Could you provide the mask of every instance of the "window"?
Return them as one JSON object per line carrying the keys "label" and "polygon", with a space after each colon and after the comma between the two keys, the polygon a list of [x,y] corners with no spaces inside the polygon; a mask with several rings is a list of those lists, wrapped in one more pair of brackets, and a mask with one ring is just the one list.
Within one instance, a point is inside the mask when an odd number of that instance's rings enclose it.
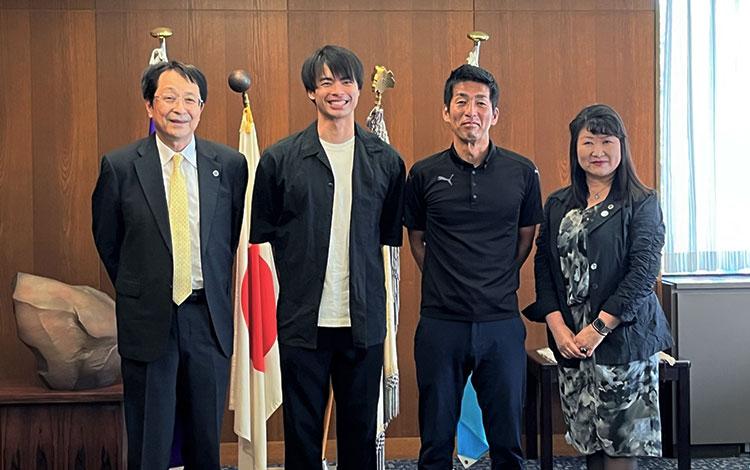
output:
{"label": "window", "polygon": [[667,231],[663,270],[667,273],[697,273],[701,272],[750,273],[750,55],[750,0],[660,0],[660,34],[661,197]]}

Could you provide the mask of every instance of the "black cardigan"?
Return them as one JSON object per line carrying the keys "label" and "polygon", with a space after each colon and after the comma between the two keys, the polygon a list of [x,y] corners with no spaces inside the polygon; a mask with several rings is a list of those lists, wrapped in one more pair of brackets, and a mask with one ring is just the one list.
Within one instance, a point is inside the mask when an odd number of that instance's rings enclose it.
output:
{"label": "black cardigan", "polygon": [[[620,318],[621,324],[610,333],[596,349],[595,359],[597,364],[614,365],[645,359],[673,344],[664,313],[653,290],[659,270],[665,231],[660,207],[655,192],[650,193],[620,201],[611,196],[601,203],[588,229],[587,255],[589,262],[589,299],[592,312],[596,315],[602,310]],[[550,195],[544,207],[544,219],[536,242],[537,250],[535,257],[536,302],[525,309],[524,314],[533,321],[544,322],[547,314],[557,310],[561,311],[566,325],[575,332],[572,314],[567,304],[565,283],[561,269],[557,241],[560,224],[565,215],[574,205],[571,187],[566,187]],[[553,337],[548,329],[548,341],[559,363],[567,367],[577,367],[579,360],[564,359],[558,351]]]}

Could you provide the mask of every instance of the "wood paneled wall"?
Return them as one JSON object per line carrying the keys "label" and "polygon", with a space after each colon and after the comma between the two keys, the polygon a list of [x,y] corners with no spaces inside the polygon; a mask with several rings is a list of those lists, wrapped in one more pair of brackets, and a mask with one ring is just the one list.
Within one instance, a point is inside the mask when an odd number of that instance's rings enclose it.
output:
{"label": "wood paneled wall", "polygon": [[[443,84],[451,69],[463,63],[472,44],[464,35],[471,30],[486,30],[492,38],[482,46],[481,64],[495,74],[501,88],[499,124],[491,131],[495,142],[534,159],[540,170],[544,196],[567,182],[567,124],[583,106],[596,102],[610,103],[622,114],[630,133],[633,154],[639,174],[648,185],[655,185],[656,71],[656,0],[316,0],[40,0],[0,0],[0,235],[0,382],[35,382],[33,354],[17,339],[11,299],[12,279],[20,271],[52,277],[73,284],[85,284],[113,292],[96,254],[90,232],[90,197],[102,153],[146,135],[147,118],[139,90],[139,77],[156,42],[148,33],[155,26],[170,26],[176,34],[167,41],[169,57],[198,65],[207,75],[210,93],[198,132],[204,137],[237,146],[242,100],[225,85],[228,72],[239,67],[250,70],[253,80],[250,97],[262,147],[306,126],[314,117],[314,108],[307,99],[299,77],[300,64],[314,49],[326,43],[340,44],[357,52],[369,72],[376,63],[388,66],[396,73],[397,87],[385,95],[386,120],[393,145],[400,151],[408,165],[449,145],[450,135],[441,118]],[[419,273],[406,249],[402,258],[402,309],[399,336],[402,412],[389,430],[389,436],[417,437],[416,392],[412,345],[419,307]],[[532,265],[528,261],[522,271],[521,306],[533,301]],[[362,124],[373,103],[368,88],[361,97],[356,119]],[[528,346],[546,344],[543,327],[529,324]],[[279,415],[271,419],[270,439],[282,439]],[[232,441],[230,414],[225,421],[225,440]]]}

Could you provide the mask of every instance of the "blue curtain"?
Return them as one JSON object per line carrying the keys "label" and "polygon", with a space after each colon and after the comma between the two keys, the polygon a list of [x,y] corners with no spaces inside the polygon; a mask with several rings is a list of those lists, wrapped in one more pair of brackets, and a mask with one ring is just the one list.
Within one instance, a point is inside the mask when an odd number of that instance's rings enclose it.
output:
{"label": "blue curtain", "polygon": [[660,98],[661,194],[667,232],[664,259],[664,271],[668,273],[723,272],[750,272],[750,0],[660,0],[660,49],[661,81]]}

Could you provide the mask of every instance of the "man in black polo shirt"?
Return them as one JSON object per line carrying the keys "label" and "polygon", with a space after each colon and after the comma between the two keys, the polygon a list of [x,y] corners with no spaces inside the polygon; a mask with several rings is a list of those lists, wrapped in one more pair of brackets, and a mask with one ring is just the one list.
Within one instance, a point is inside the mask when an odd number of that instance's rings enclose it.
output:
{"label": "man in black polo shirt", "polygon": [[525,374],[525,327],[519,315],[516,291],[519,285],[519,269],[529,254],[537,225],[543,219],[538,174],[534,164],[524,157],[494,145],[489,137],[489,130],[498,120],[498,87],[492,75],[479,67],[463,65],[452,72],[445,85],[443,118],[453,131],[453,143],[449,149],[419,161],[411,169],[405,189],[405,224],[408,230],[412,254],[423,273],[421,315],[415,338],[415,357],[419,396],[419,420],[422,445],[419,458],[419,469],[451,469],[455,434],[463,391],[470,372],[483,416],[493,469],[523,468],[520,436]]}
{"label": "man in black polo shirt", "polygon": [[324,414],[331,381],[336,399],[338,466],[340,470],[376,469],[376,421],[385,334],[385,282],[381,245],[401,246],[402,239],[402,202],[406,167],[394,149],[355,123],[354,112],[363,82],[363,63],[349,50],[335,46],[324,46],[306,60],[302,68],[302,80],[310,100],[316,105],[318,119],[305,130],[279,141],[265,151],[258,166],[253,189],[250,242],[255,243],[270,242],[273,247],[280,287],[277,311],[284,406],[285,469],[320,469]]}

